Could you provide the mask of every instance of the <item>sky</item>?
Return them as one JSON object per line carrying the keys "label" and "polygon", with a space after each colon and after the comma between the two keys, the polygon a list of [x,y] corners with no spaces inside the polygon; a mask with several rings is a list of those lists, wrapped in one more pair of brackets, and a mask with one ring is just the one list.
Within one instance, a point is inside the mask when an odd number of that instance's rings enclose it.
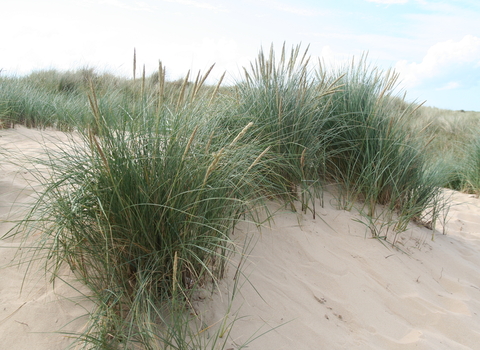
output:
{"label": "sky", "polygon": [[0,75],[24,75],[36,70],[54,69],[65,70],[92,67],[98,72],[109,72],[117,75],[132,76],[133,51],[135,47],[138,66],[145,64],[147,74],[157,71],[159,59],[167,70],[167,78],[174,80],[183,77],[189,71],[205,71],[215,63],[211,80],[212,84],[227,70],[227,83],[239,79],[242,68],[253,62],[262,46],[266,51],[272,45],[278,52],[284,43],[288,48],[301,44],[303,48],[308,48],[313,61],[320,57],[327,65],[343,64],[366,53],[371,64],[385,70],[393,68],[400,74],[399,93],[407,92],[407,100],[419,102],[426,101],[426,105],[456,110],[480,110],[480,1],[475,0],[261,0],[130,0],[0,0],[3,15],[0,24]]}

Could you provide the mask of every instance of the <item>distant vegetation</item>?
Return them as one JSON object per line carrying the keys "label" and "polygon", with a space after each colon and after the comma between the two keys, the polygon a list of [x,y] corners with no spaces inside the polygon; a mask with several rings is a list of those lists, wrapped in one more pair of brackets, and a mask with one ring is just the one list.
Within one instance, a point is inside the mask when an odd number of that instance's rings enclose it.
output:
{"label": "distant vegetation", "polygon": [[72,72],[42,71],[23,77],[0,77],[0,124],[4,129],[20,124],[30,127],[74,131],[77,138],[71,149],[49,155],[43,162],[52,170],[41,179],[44,186],[32,211],[13,233],[40,231],[42,238],[36,252],[49,256],[48,266],[53,275],[66,263],[91,288],[97,308],[91,314],[91,327],[77,337],[87,348],[110,349],[130,348],[165,349],[217,348],[225,346],[229,327],[225,323],[211,339],[202,338],[202,327],[192,331],[189,313],[185,309],[199,287],[222,277],[230,255],[235,249],[229,236],[239,221],[246,220],[261,224],[260,214],[269,200],[282,201],[294,210],[298,201],[302,210],[315,216],[315,201],[327,188],[335,194],[339,209],[358,209],[373,237],[393,243],[412,219],[433,228],[447,205],[441,188],[445,186],[474,193],[480,192],[480,140],[477,127],[480,113],[444,111],[408,103],[396,95],[397,75],[369,65],[365,57],[337,70],[311,64],[308,53],[295,46],[291,51],[282,50],[279,57],[262,51],[235,86],[227,87],[204,85],[209,72],[168,83],[161,63],[157,74],[125,79],[87,69]]}
{"label": "distant vegetation", "polygon": [[426,150],[429,158],[433,161],[439,161],[444,160],[446,173],[447,173],[445,187],[451,188],[457,190],[478,195],[480,194],[480,112],[459,110],[460,111],[445,110],[432,107],[422,107],[413,117],[409,126],[412,132],[422,130],[424,130],[424,136],[428,143]]}

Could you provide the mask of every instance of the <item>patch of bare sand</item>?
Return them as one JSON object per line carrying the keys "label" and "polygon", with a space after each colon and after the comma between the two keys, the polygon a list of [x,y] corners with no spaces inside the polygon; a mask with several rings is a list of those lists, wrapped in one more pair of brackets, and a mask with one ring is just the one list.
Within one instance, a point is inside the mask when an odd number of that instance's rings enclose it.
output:
{"label": "patch of bare sand", "polygon": [[[257,235],[258,240],[248,255],[248,262],[244,271],[244,284],[235,300],[233,310],[239,310],[239,319],[232,330],[230,344],[233,349],[253,336],[269,331],[248,345],[251,349],[476,349],[480,345],[480,199],[468,195],[453,193],[454,205],[450,211],[445,235],[436,232],[432,242],[432,231],[411,224],[398,242],[404,253],[371,239],[364,225],[353,220],[359,218],[355,213],[335,209],[334,198],[326,194],[326,204],[314,221],[310,214],[296,213],[280,208],[270,229],[264,228],[259,235],[255,228],[244,225],[236,234],[237,242],[243,242],[245,235]],[[236,268],[232,267],[229,275],[222,284],[222,298],[215,295],[205,303],[198,305],[201,314],[210,324],[222,318],[226,310],[227,289],[231,289]]]}
{"label": "patch of bare sand", "polygon": [[[92,306],[80,298],[79,293],[72,286],[87,293],[85,288],[74,281],[73,276],[67,272],[62,278],[69,282],[67,284],[58,278],[53,286],[45,277],[42,263],[30,265],[28,274],[26,274],[29,255],[26,249],[20,252],[17,248],[21,242],[21,238],[0,240],[0,349],[19,350],[27,349],[44,350],[65,349],[73,341],[68,335],[55,332],[79,332],[86,325],[88,308]],[[0,237],[4,236],[14,225],[14,221],[24,216],[33,200],[38,183],[30,173],[31,165],[26,162],[24,155],[36,157],[43,155],[45,146],[53,150],[68,141],[64,134],[54,131],[40,131],[17,127],[16,129],[0,130]]]}

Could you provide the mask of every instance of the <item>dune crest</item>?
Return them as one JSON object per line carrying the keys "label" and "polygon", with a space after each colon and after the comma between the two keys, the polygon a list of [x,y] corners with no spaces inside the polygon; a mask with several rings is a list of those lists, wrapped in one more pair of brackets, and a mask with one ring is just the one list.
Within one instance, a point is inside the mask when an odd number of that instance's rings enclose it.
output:
{"label": "dune crest", "polygon": [[[352,211],[335,210],[335,198],[325,193],[325,209],[317,202],[318,215],[314,221],[310,213],[292,212],[280,207],[271,228],[263,228],[260,235],[254,227],[244,226],[242,232],[237,234],[236,240],[243,243],[246,232],[258,236],[258,240],[249,255],[244,274],[247,280],[234,302],[240,317],[232,331],[232,347],[246,341],[254,334],[266,333],[250,344],[252,349],[475,349],[480,341],[480,274],[480,236],[477,231],[480,226],[480,200],[473,196],[452,191],[453,205],[449,213],[445,236],[437,231],[432,242],[432,231],[412,223],[399,239],[398,246],[402,251],[369,238],[364,225],[353,220],[361,218]],[[225,304],[220,300],[227,300],[226,293],[223,298],[214,297],[205,308],[213,322],[225,314]],[[235,267],[222,286],[231,286]]]}

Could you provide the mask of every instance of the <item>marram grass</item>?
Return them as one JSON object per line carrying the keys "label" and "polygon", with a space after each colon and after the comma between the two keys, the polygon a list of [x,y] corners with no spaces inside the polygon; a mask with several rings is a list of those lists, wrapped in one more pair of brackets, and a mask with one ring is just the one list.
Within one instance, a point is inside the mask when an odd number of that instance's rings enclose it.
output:
{"label": "marram grass", "polygon": [[224,274],[229,255],[236,249],[228,237],[240,219],[254,220],[257,207],[262,205],[266,193],[274,192],[274,175],[265,180],[270,161],[269,148],[253,141],[245,142],[254,123],[248,123],[237,133],[226,134],[218,125],[215,109],[209,107],[217,92],[206,95],[200,90],[204,80],[200,78],[195,85],[184,84],[175,99],[164,95],[161,106],[148,98],[120,109],[108,98],[98,96],[92,83],[87,98],[91,115],[88,122],[77,127],[81,142],[77,140],[58,154],[49,153],[47,159],[39,161],[51,169],[48,174],[38,174],[44,187],[32,212],[19,226],[27,232],[41,232],[41,241],[35,252],[37,256],[46,256],[50,273],[55,276],[63,266],[68,266],[92,291],[96,307],[92,314],[92,324],[79,338],[87,348],[129,348],[135,344],[143,348],[190,348],[190,343],[202,341],[187,326],[191,318],[188,311],[189,300],[196,289],[216,282]]}
{"label": "marram grass", "polygon": [[[426,142],[421,134],[413,135],[408,129],[409,116],[415,112],[417,105],[405,103],[404,109],[398,109],[394,95],[397,84],[398,75],[391,71],[384,72],[368,65],[366,56],[335,73],[343,87],[332,96],[331,111],[332,116],[325,125],[326,129],[336,129],[336,136],[327,147],[326,168],[325,172],[330,179],[339,185],[339,201],[345,209],[359,202],[363,204],[360,211],[365,214],[369,222],[381,220],[385,227],[391,227],[396,231],[404,231],[411,220],[422,221],[426,212],[433,212],[436,220],[444,205],[441,188],[442,179],[437,175],[441,172],[426,160],[425,153]],[[381,237],[377,230],[371,227],[372,234],[376,237]]]}
{"label": "marram grass", "polygon": [[[51,170],[37,175],[43,184],[35,206],[13,234],[40,232],[40,242],[34,253],[47,257],[47,269],[54,277],[63,266],[70,267],[92,291],[91,299],[97,307],[91,313],[91,323],[84,333],[77,335],[79,345],[89,349],[209,349],[224,348],[229,328],[224,324],[212,338],[205,338],[211,325],[193,327],[190,300],[199,287],[212,286],[223,276],[231,254],[237,249],[229,235],[241,219],[261,224],[259,212],[266,200],[301,201],[303,210],[311,210],[315,217],[314,196],[320,196],[326,185],[335,187],[339,208],[358,207],[373,237],[388,240],[393,243],[411,220],[423,221],[433,227],[446,206],[440,187],[448,176],[444,163],[426,161],[432,135],[427,126],[414,136],[411,132],[412,119],[419,113],[415,105],[401,101],[394,95],[398,76],[392,71],[384,72],[367,64],[366,57],[340,69],[329,69],[320,62],[312,63],[307,51],[296,46],[289,52],[283,46],[279,58],[272,48],[268,54],[261,51],[258,57],[244,72],[244,78],[233,87],[221,88],[222,77],[217,86],[204,86],[212,66],[206,74],[173,82],[165,82],[165,67],[159,62],[158,74],[137,77],[135,56],[133,80],[115,79],[86,71],[59,76],[50,72],[24,78],[2,79],[0,117],[4,125],[20,123],[33,127],[53,127],[76,131],[78,137],[64,150],[38,161]],[[393,239],[386,234],[394,231]]]}

